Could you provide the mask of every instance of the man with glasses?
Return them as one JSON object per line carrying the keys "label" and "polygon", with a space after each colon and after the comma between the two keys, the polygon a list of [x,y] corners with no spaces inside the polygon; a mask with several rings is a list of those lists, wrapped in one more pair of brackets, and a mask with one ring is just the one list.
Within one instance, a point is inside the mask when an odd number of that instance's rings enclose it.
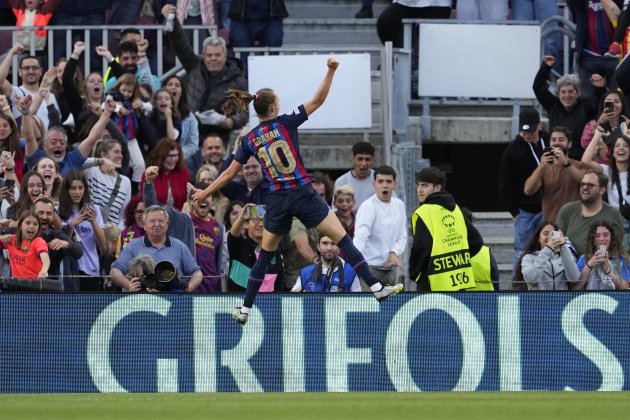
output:
{"label": "man with glasses", "polygon": [[593,223],[600,221],[605,220],[613,224],[618,238],[623,238],[623,232],[624,220],[618,210],[610,206],[603,201],[603,197],[606,192],[606,187],[608,184],[608,178],[603,174],[590,169],[585,172],[580,185],[580,200],[571,202],[564,205],[558,214],[557,223],[560,229],[572,242],[578,255],[584,255],[586,250],[586,243],[589,230]]}
{"label": "man with glasses", "polygon": [[126,277],[131,260],[141,255],[145,254],[153,258],[156,263],[163,261],[170,261],[175,267],[183,287],[188,292],[192,292],[198,287],[202,280],[202,273],[193,255],[184,243],[167,235],[169,224],[169,215],[165,208],[159,205],[148,206],[144,213],[145,235],[130,242],[121,252],[118,259],[113,263],[110,275],[113,282],[118,286],[130,292],[136,292],[142,290],[142,286],[138,280]]}
{"label": "man with glasses", "polygon": [[[40,87],[40,82],[43,72],[42,65],[37,57],[26,55],[19,60],[19,68],[18,72],[23,84],[17,87],[12,85],[7,79],[14,55],[23,53],[24,49],[22,44],[16,43],[7,53],[4,59],[0,65],[0,89],[4,95],[11,98],[11,103],[15,105],[18,97],[23,97],[29,95],[34,98]],[[47,102],[43,100],[37,111],[36,115],[41,122],[44,130],[49,127],[49,120]],[[59,106],[54,94],[50,92],[50,97],[51,105],[60,113]],[[22,115],[14,105],[13,112],[13,116],[17,119]]]}
{"label": "man with glasses", "polygon": [[513,267],[515,270],[522,250],[526,245],[530,235],[542,220],[540,192],[532,195],[526,195],[524,191],[525,182],[539,165],[545,148],[549,143],[546,133],[541,130],[540,117],[536,109],[523,109],[519,116],[519,133],[516,137],[506,148],[501,158],[499,172],[499,186],[501,199],[513,218],[514,230],[514,252]]}

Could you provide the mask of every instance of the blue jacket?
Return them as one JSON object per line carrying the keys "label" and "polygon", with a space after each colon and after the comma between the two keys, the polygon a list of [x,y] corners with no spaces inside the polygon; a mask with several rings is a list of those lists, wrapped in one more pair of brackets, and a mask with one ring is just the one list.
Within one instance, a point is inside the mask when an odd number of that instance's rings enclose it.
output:
{"label": "blue jacket", "polygon": [[[318,265],[316,263],[303,268],[300,272],[300,278],[303,291],[308,292],[330,292],[331,285],[335,285],[339,286],[339,271],[336,266],[330,282],[325,289],[325,283],[328,283],[325,274],[320,273],[316,281],[313,281],[312,276],[315,269]],[[355,278],[356,274],[351,265],[347,263],[343,263],[343,277],[344,279],[343,292],[350,292],[352,284]]]}

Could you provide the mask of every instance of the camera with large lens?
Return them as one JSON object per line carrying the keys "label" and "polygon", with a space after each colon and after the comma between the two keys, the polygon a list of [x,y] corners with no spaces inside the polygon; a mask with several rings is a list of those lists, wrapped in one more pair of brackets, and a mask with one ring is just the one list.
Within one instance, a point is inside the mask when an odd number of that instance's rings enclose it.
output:
{"label": "camera with large lens", "polygon": [[153,274],[146,274],[139,278],[143,289],[155,289],[161,291],[170,291],[174,289],[179,285],[179,281],[176,269],[173,263],[169,261],[161,261],[156,265]]}

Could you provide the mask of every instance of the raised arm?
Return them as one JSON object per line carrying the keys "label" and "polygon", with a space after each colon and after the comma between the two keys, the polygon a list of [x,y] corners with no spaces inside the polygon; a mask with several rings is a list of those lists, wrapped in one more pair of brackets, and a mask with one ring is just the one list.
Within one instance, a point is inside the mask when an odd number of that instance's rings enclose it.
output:
{"label": "raised arm", "polygon": [[12,85],[7,79],[12,62],[14,56],[23,52],[24,48],[22,44],[16,43],[7,53],[4,59],[0,64],[0,93],[2,93],[9,97],[11,96],[12,89]]}
{"label": "raised arm", "polygon": [[99,119],[90,131],[87,137],[80,143],[79,148],[80,152],[84,159],[88,159],[87,158],[92,150],[95,143],[100,137],[103,131],[106,127],[110,119],[111,115],[114,111],[116,107],[114,100],[109,100],[105,102],[105,108],[101,114]]}
{"label": "raised arm", "polygon": [[[31,115],[36,115],[37,112],[43,101],[45,101],[47,106],[51,104],[50,97],[50,92],[49,85],[47,77],[50,73],[54,73],[56,76],[56,69],[57,68],[53,67],[47,71],[37,92],[34,96],[29,111]],[[49,127],[45,127],[46,130]],[[45,99],[48,98],[48,100]]]}
{"label": "raised arm", "polygon": [[78,117],[84,109],[84,101],[76,87],[74,82],[74,78],[80,57],[83,53],[85,49],[85,45],[83,41],[79,41],[74,44],[74,48],[70,58],[68,60],[62,76],[62,87],[72,114],[75,121],[78,121]]}
{"label": "raised arm", "polygon": [[256,206],[256,204],[252,203],[247,203],[240,211],[239,215],[233,224],[229,232],[233,237],[240,237],[243,226],[247,220],[246,216],[248,208]]}
{"label": "raised arm", "polygon": [[329,92],[333,79],[335,73],[340,63],[334,58],[330,57],[327,62],[328,69],[323,81],[322,82],[315,93],[312,99],[308,101],[304,104],[305,111],[309,116],[319,108],[324,102]]}
{"label": "raised arm", "polygon": [[541,65],[533,83],[533,90],[538,100],[545,110],[551,109],[560,100],[548,90],[547,81],[550,73],[555,63],[555,58],[552,56],[544,56]]}
{"label": "raised arm", "polygon": [[[168,33],[168,36],[171,41],[177,56],[184,68],[188,72],[200,65],[200,58],[194,51],[188,42],[187,38],[186,38],[182,27],[178,19],[175,19],[173,31]],[[172,12],[176,13],[176,6],[168,4],[163,6],[162,11],[162,15],[166,18],[172,10]]]}
{"label": "raised arm", "polygon": [[28,157],[32,156],[39,148],[36,137],[34,133],[34,128],[36,123],[33,116],[29,115],[30,106],[32,102],[32,98],[28,96],[16,98],[18,110],[22,113],[22,124],[21,128],[22,136],[26,139],[25,152],[25,156]]}
{"label": "raised arm", "polygon": [[142,190],[143,196],[143,201],[146,207],[153,205],[160,204],[157,199],[155,189],[154,182],[155,178],[159,175],[159,168],[156,166],[151,166],[146,168],[144,173],[145,177],[143,186]]}
{"label": "raised arm", "polygon": [[581,161],[587,165],[591,168],[600,172],[603,170],[601,165],[593,159],[601,158],[601,151],[605,151],[607,148],[603,140],[603,133],[596,129],[594,131],[594,135],[591,141],[588,145],[582,157]]}
{"label": "raised arm", "polygon": [[242,165],[239,161],[234,160],[226,170],[220,174],[217,178],[212,184],[202,191],[198,191],[192,196],[193,201],[201,202],[229,183],[239,172],[241,169]]}

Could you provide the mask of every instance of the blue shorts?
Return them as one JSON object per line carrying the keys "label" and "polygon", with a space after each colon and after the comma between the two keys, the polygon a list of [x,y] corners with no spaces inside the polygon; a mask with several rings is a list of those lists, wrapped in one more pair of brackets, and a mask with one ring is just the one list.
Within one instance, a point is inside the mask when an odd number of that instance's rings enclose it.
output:
{"label": "blue shorts", "polygon": [[296,217],[304,224],[306,228],[313,228],[320,224],[327,216],[329,212],[329,208],[313,188],[311,183],[294,189],[286,189],[268,193],[266,199],[266,211],[264,221],[264,226],[267,231],[277,235],[284,235],[289,232],[292,224],[292,218]]}

